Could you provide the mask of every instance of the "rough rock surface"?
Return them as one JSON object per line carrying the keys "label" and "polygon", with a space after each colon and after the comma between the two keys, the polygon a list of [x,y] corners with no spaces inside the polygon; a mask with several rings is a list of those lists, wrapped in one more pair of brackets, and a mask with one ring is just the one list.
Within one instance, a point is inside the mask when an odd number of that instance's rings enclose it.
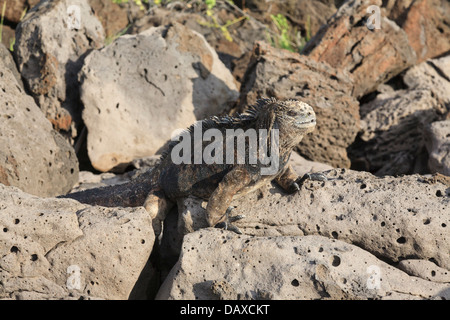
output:
{"label": "rough rock surface", "polygon": [[175,129],[184,129],[196,121],[211,115],[225,112],[229,104],[237,99],[238,94],[231,74],[220,61],[215,53],[201,35],[179,24],[153,28],[134,36],[123,36],[107,47],[99,51],[92,52],[86,59],[82,72],[82,100],[85,106],[83,117],[88,129],[88,152],[92,165],[100,171],[107,171],[122,164],[126,164],[134,159],[155,154],[170,138]]}
{"label": "rough rock surface", "polygon": [[385,175],[392,175],[409,174],[423,170],[420,157],[425,148],[424,136],[423,131],[431,122],[439,120],[444,110],[429,90],[402,90],[379,94],[375,100],[360,108],[365,111],[371,110],[361,118],[361,132],[359,136],[364,143],[356,147],[354,152],[351,152],[352,159],[366,162],[364,169],[380,176]]}
{"label": "rough rock surface", "polygon": [[354,0],[356,1],[348,1],[343,5],[337,11],[307,44],[302,52],[315,60],[329,63],[332,67],[341,68],[352,74],[355,85],[353,95],[359,98],[375,89],[379,84],[387,81],[415,63],[416,57],[414,50],[410,47],[406,33],[396,24],[381,13],[380,28],[372,31],[366,26],[366,20],[370,15],[365,10],[371,5],[381,6],[382,1]]}
{"label": "rough rock surface", "polygon": [[399,262],[398,267],[399,268],[409,274],[409,275],[419,277],[423,279],[435,282],[450,283],[450,274],[449,270],[436,266],[436,264],[430,261],[425,260],[413,259],[407,259]]}
{"label": "rough rock surface", "polygon": [[[11,27],[7,25],[3,25],[2,33],[2,37],[1,42],[5,47],[10,48],[10,47],[13,42],[15,38],[15,30]],[[1,6],[0,9],[1,11]]]}
{"label": "rough rock surface", "polygon": [[[358,136],[359,141],[348,150],[354,166],[358,162],[360,168],[378,175],[393,175],[417,173],[428,173],[426,154],[426,149],[432,146],[426,142],[427,135],[424,133],[432,122],[442,119],[450,106],[450,55],[439,59],[428,60],[407,70],[402,78],[406,88],[398,90],[392,90],[388,85],[385,91],[378,94],[375,99],[367,103],[362,104],[360,108],[361,120],[361,131]],[[433,172],[443,172],[436,169],[432,163]],[[439,162],[445,154],[444,149],[444,153],[440,155]],[[445,136],[442,142],[445,146]]]}
{"label": "rough rock surface", "polygon": [[24,88],[22,80],[20,75],[17,69],[13,58],[10,51],[4,46],[5,45],[0,44],[0,60],[5,69],[9,70],[14,76],[14,77],[19,85],[20,85],[22,89]]}
{"label": "rough rock surface", "polygon": [[353,142],[359,127],[359,103],[351,94],[353,86],[349,73],[335,69],[324,63],[319,63],[308,57],[280,49],[276,49],[263,42],[257,42],[241,89],[240,112],[248,105],[255,103],[256,99],[263,97],[275,97],[279,99],[300,99],[313,107],[317,118],[317,125],[315,131],[303,139],[299,146],[299,153],[311,160],[328,164],[337,167],[350,167],[350,162],[347,156],[346,148]]}
{"label": "rough rock surface", "polygon": [[447,284],[433,282],[410,276],[378,259],[369,253],[353,245],[341,241],[319,236],[287,237],[259,237],[241,236],[221,230],[213,229],[204,229],[185,236],[182,252],[179,260],[163,284],[156,299],[314,299],[446,299],[450,297]]}
{"label": "rough rock surface", "polygon": [[400,21],[400,25],[407,35],[410,46],[414,49],[417,57],[417,62],[421,62],[427,59],[436,57],[450,50],[450,3],[445,0],[420,0],[413,1],[404,14],[405,17]]}
{"label": "rough rock surface", "polygon": [[106,38],[112,38],[126,28],[129,22],[128,20],[127,11],[123,9],[120,5],[109,0],[88,0],[89,4],[92,8],[96,16],[101,23],[105,32]]}
{"label": "rough rock surface", "polygon": [[69,137],[74,138],[77,134],[76,130],[81,120],[81,105],[79,99],[79,94],[77,74],[81,68],[85,56],[89,50],[98,48],[103,45],[104,33],[102,26],[93,13],[86,0],[61,0],[49,1],[45,0],[36,5],[24,18],[16,28],[16,42],[14,48],[14,54],[19,70],[25,83],[42,111],[51,122],[56,130],[68,133]]}
{"label": "rough rock surface", "polygon": [[429,154],[428,164],[430,171],[434,172],[438,172],[448,176],[450,176],[450,120],[443,121],[439,121],[433,122],[430,126],[426,128],[426,144]]}
{"label": "rough rock surface", "polygon": [[[418,175],[414,175],[397,178],[392,177],[378,178],[370,174],[343,169],[335,169],[324,172],[329,180],[325,182],[307,181],[299,192],[293,195],[286,195],[278,188],[271,187],[249,195],[232,203],[236,207],[232,215],[243,214],[245,218],[234,223],[246,234],[256,236],[285,236],[320,235],[354,244],[375,255],[393,263],[408,258],[424,259],[432,261],[442,268],[450,269],[450,258],[448,254],[450,249],[449,230],[450,181],[443,178],[428,178]],[[178,232],[197,230],[196,226],[204,227],[205,221],[205,214],[201,201],[189,197],[179,208]],[[171,241],[177,238],[172,235]]]}
{"label": "rough rock surface", "polygon": [[333,167],[329,165],[318,162],[311,161],[306,159],[295,152],[294,151],[291,155],[289,162],[292,167],[296,173],[300,176],[302,176],[307,173],[311,173],[329,170],[333,169]]}
{"label": "rough rock surface", "polygon": [[440,58],[430,59],[412,67],[406,71],[403,77],[403,81],[409,89],[428,89],[439,103],[450,111],[450,55],[447,55]]}
{"label": "rough rock surface", "polygon": [[8,68],[7,60],[0,60],[0,101],[2,105],[0,111],[0,183],[18,187],[24,191],[35,195],[46,196],[58,195],[68,192],[78,180],[78,162],[73,148],[56,132],[52,128],[51,124],[45,118],[31,97],[27,95],[17,81],[13,73]]}
{"label": "rough rock surface", "polygon": [[77,299],[82,298],[127,299],[148,259],[153,246],[154,234],[147,212],[142,208],[109,208],[88,206],[69,199],[38,198],[22,192],[15,188],[0,186],[0,298],[19,299]]}

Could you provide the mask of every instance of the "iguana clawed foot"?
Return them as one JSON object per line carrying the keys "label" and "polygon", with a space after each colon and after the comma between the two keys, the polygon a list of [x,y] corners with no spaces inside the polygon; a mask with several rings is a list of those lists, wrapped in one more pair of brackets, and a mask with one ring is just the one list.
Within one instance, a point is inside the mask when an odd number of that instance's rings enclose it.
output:
{"label": "iguana clawed foot", "polygon": [[234,222],[242,219],[245,218],[245,215],[230,216],[231,211],[235,208],[237,208],[235,206],[231,206],[227,208],[226,213],[225,211],[226,220],[215,225],[215,228],[223,228],[221,229],[232,231],[238,234],[242,234],[242,233],[238,227],[234,226],[231,222]]}
{"label": "iguana clawed foot", "polygon": [[293,182],[289,188],[289,191],[292,193],[296,192],[300,190],[300,186],[308,179],[314,181],[326,181],[328,180],[326,176],[324,174],[320,173],[307,173],[301,177],[300,179],[300,177],[294,182]]}

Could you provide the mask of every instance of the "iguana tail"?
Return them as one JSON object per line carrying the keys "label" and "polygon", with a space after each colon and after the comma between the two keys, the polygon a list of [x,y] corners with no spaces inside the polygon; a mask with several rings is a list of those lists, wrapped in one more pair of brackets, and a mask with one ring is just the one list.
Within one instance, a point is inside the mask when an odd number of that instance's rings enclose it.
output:
{"label": "iguana tail", "polygon": [[70,198],[86,204],[110,207],[135,207],[143,205],[148,194],[155,187],[154,178],[154,170],[150,170],[143,173],[135,179],[129,182],[122,184],[90,189],[61,196],[58,198]]}

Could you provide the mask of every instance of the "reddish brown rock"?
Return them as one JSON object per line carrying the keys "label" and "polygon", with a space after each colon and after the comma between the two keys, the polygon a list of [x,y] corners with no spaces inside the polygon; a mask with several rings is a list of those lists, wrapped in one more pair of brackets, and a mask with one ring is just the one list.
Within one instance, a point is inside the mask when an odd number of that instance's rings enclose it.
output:
{"label": "reddish brown rock", "polygon": [[0,0],[0,13],[2,12],[3,6],[5,2],[6,2],[4,19],[10,23],[16,23],[20,22],[20,19],[29,8],[37,4],[40,0]]}
{"label": "reddish brown rock", "polygon": [[[14,29],[7,25],[3,25],[2,30],[2,42],[5,47],[9,49],[11,45],[15,40],[15,33]],[[1,6],[0,8],[0,14],[1,12]]]}
{"label": "reddish brown rock", "polygon": [[116,35],[122,30],[126,28],[129,22],[128,20],[127,11],[123,8],[110,0],[89,0],[89,4],[92,8],[95,14],[101,23],[105,31],[106,37],[113,37]]}
{"label": "reddish brown rock", "polygon": [[360,0],[344,4],[328,21],[305,47],[303,53],[318,61],[329,63],[332,67],[344,69],[353,75],[355,86],[353,95],[358,98],[372,91],[381,83],[385,82],[415,63],[416,59],[415,53],[409,45],[407,34],[381,12],[380,29],[369,30],[365,22],[372,15],[365,10],[371,5],[381,5],[381,1],[368,1]]}
{"label": "reddish brown rock", "polygon": [[450,3],[446,0],[422,0],[418,1],[414,1],[408,9],[406,14],[406,18],[401,24],[402,29],[406,32],[410,46],[414,49],[417,57],[417,62],[421,62],[429,58],[433,58],[450,50]]}
{"label": "reddish brown rock", "polygon": [[65,109],[61,109],[61,113],[56,114],[56,116],[57,117],[48,119],[52,124],[54,129],[58,131],[69,131],[72,122],[72,118]]}
{"label": "reddish brown rock", "polygon": [[257,42],[241,89],[241,96],[238,111],[243,111],[245,107],[254,103],[260,97],[274,97],[278,99],[299,99],[309,104],[314,108],[317,118],[317,125],[315,133],[311,134],[304,138],[299,147],[299,152],[308,159],[328,164],[337,167],[350,167],[350,162],[347,156],[346,148],[353,142],[359,127],[359,104],[351,94],[353,87],[351,76],[348,72],[338,70],[325,63],[318,62],[308,57],[282,49],[276,49],[263,42]]}

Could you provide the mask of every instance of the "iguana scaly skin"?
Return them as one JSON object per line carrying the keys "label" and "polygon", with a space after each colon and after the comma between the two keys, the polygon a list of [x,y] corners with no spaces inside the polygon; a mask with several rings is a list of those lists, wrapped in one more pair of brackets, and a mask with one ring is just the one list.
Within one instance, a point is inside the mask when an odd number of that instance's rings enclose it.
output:
{"label": "iguana scaly skin", "polygon": [[[238,229],[230,223],[240,217],[231,218],[229,214],[231,209],[230,204],[234,197],[256,190],[268,182],[273,180],[289,193],[299,190],[299,184],[307,177],[299,178],[288,163],[292,151],[299,143],[306,134],[314,130],[316,123],[316,118],[312,107],[303,102],[294,100],[280,101],[273,99],[260,99],[244,113],[236,116],[214,117],[204,120],[189,128],[188,132],[193,133],[195,129],[207,130],[212,128],[217,129],[226,137],[226,129],[243,129],[244,133],[247,129],[254,129],[258,134],[260,129],[278,129],[279,139],[279,162],[278,169],[275,173],[268,175],[261,175],[261,169],[270,166],[259,161],[255,164],[251,164],[248,157],[249,149],[245,149],[246,154],[245,163],[241,164],[227,162],[207,164],[203,162],[199,164],[194,164],[194,155],[202,151],[212,142],[204,141],[200,144],[201,150],[195,150],[193,134],[189,135],[192,148],[191,157],[192,162],[185,164],[175,164],[172,158],[172,152],[176,144],[172,142],[169,146],[168,150],[161,158],[161,162],[153,171],[151,177],[151,189],[145,201],[144,206],[153,220],[153,226],[157,235],[161,233],[161,224],[171,207],[175,204],[177,199],[191,195],[207,200],[206,216],[209,226],[222,227],[240,233]],[[316,180],[323,180],[324,176],[315,174],[306,176]],[[268,132],[266,141],[269,149],[271,145],[271,136]],[[226,144],[224,138],[223,145],[223,160],[226,154]],[[233,150],[235,157],[237,150]]]}

